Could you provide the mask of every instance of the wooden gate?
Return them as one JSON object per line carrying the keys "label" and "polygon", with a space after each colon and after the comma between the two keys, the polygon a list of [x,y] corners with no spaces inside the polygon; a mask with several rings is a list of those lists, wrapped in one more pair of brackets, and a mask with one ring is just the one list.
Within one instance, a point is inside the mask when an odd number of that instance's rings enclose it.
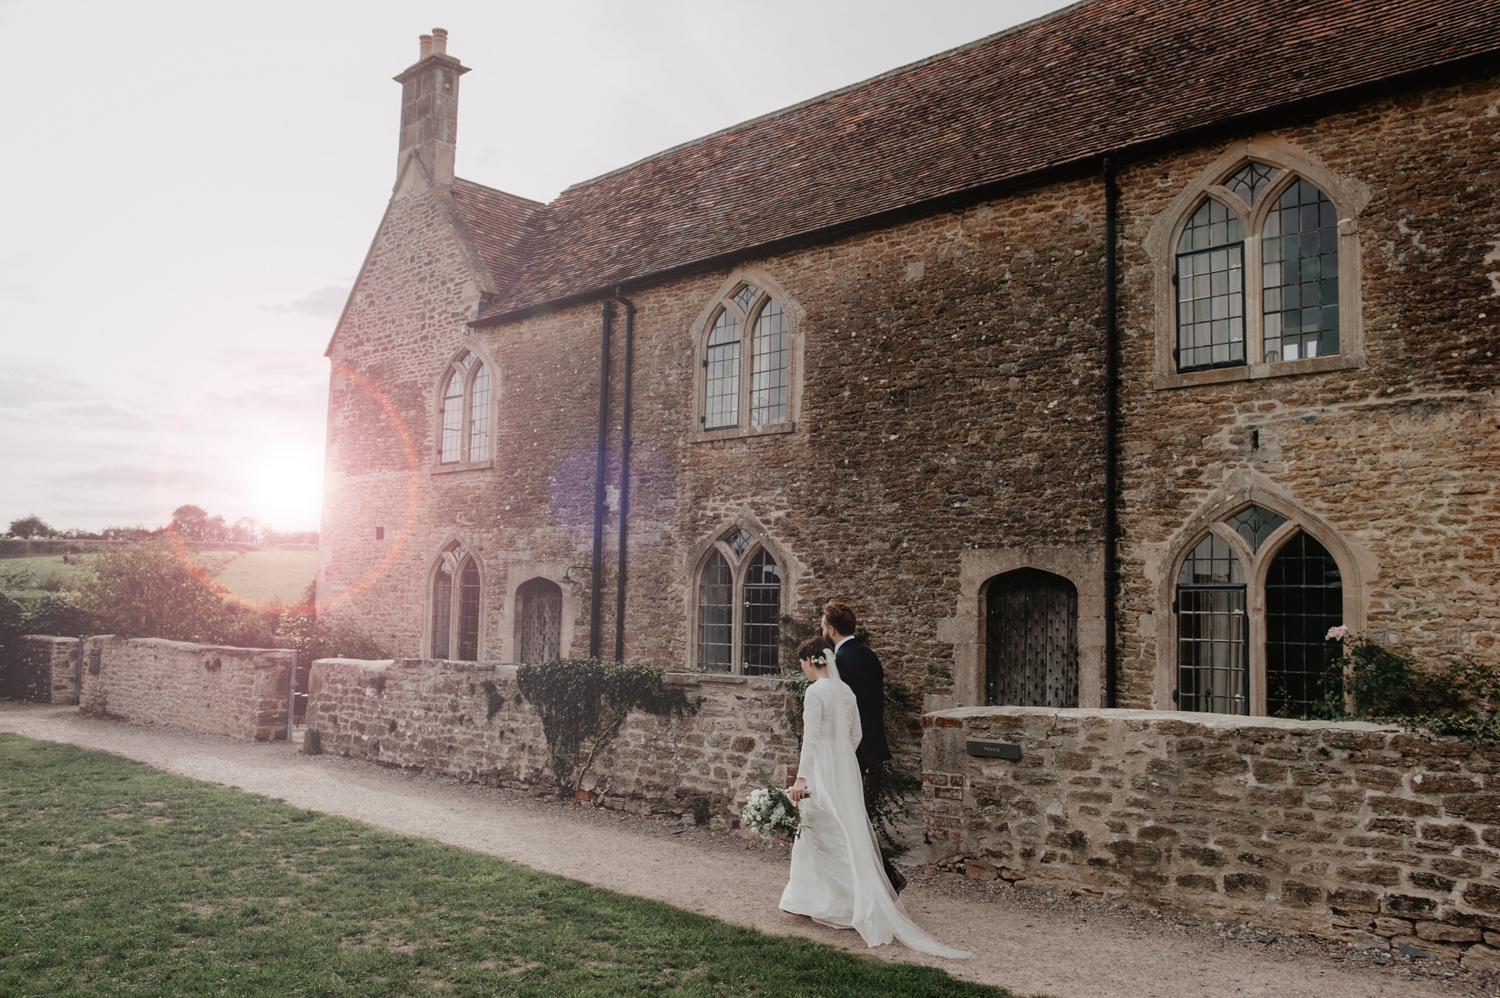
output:
{"label": "wooden gate", "polygon": [[1077,633],[1077,589],[1067,578],[1027,567],[991,579],[987,588],[986,667],[986,700],[988,704],[1047,707],[1077,707],[1079,684]]}

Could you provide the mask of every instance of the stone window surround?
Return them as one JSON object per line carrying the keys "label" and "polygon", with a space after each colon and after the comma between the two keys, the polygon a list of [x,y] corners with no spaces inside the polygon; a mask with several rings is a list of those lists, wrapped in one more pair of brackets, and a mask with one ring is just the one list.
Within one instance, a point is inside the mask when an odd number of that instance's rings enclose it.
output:
{"label": "stone window surround", "polygon": [[[433,637],[433,591],[438,567],[450,551],[457,550],[460,554],[455,563],[461,568],[465,557],[472,560],[480,575],[480,593],[476,642],[476,661],[485,661],[486,647],[486,622],[488,614],[490,587],[486,565],[476,548],[470,544],[457,532],[449,532],[428,559],[428,566],[424,575],[420,646],[425,657],[431,657]],[[459,621],[459,574],[455,571],[453,596],[450,612],[450,651],[456,650]]]}
{"label": "stone window surround", "polygon": [[[426,451],[430,474],[443,474],[493,468],[497,438],[496,431],[500,387],[499,370],[485,351],[475,342],[465,342],[444,364],[434,382],[430,395],[433,401],[431,421],[433,435],[432,446]],[[490,375],[489,428],[490,456],[484,460],[441,463],[440,456],[442,433],[442,404],[448,381],[459,360],[466,352],[471,353]],[[464,420],[461,438],[461,453],[467,455],[471,437],[472,378],[478,370],[477,365],[464,382]]]}
{"label": "stone window surround", "polygon": [[[781,577],[780,605],[782,614],[795,605],[796,581],[805,569],[750,511],[744,510],[732,520],[724,522],[708,536],[691,548],[683,562],[687,635],[684,663],[689,671],[698,670],[698,587],[701,574],[710,555],[715,551],[724,554],[735,570],[733,646],[735,650],[732,659],[736,672],[713,674],[739,676],[740,657],[738,653],[742,639],[741,599],[742,571],[761,548],[767,550],[776,561]],[[735,556],[727,544],[727,539],[742,528],[756,542],[746,549],[743,556]]]}
{"label": "stone window surround", "polygon": [[[1355,633],[1365,630],[1368,584],[1377,576],[1377,563],[1369,553],[1351,546],[1329,523],[1262,483],[1231,485],[1212,498],[1175,535],[1167,547],[1169,557],[1160,562],[1155,612],[1156,671],[1153,685],[1151,709],[1177,711],[1172,695],[1177,685],[1177,621],[1172,609],[1181,567],[1191,551],[1210,532],[1226,541],[1246,572],[1247,672],[1250,716],[1266,716],[1265,580],[1270,564],[1288,540],[1300,530],[1319,542],[1335,560],[1342,578],[1343,624]],[[1223,522],[1251,505],[1262,507],[1287,519],[1254,552],[1239,534]],[[1142,637],[1152,632],[1150,626],[1141,626]]]}
{"label": "stone window surround", "polygon": [[505,588],[507,604],[510,608],[507,627],[503,628],[500,638],[499,662],[520,662],[522,611],[519,590],[526,584],[538,578],[557,584],[562,594],[559,649],[564,656],[571,655],[578,621],[586,619],[582,595],[588,588],[570,576],[568,562],[506,562],[505,569],[509,580]]}
{"label": "stone window surround", "polygon": [[[1197,182],[1184,190],[1156,217],[1142,245],[1152,262],[1155,350],[1153,387],[1158,390],[1358,368],[1365,364],[1362,310],[1359,216],[1372,197],[1371,189],[1359,181],[1339,176],[1276,136],[1261,136],[1233,146],[1204,171]],[[1275,200],[1298,176],[1318,187],[1332,202],[1339,215],[1340,353],[1318,357],[1268,363],[1252,359],[1262,356],[1261,277],[1260,225]],[[1245,330],[1247,365],[1177,373],[1173,353],[1177,337],[1177,305],[1174,278],[1178,238],[1195,212],[1210,195],[1250,221],[1245,230]],[[1221,183],[1252,159],[1286,171],[1258,199],[1254,210]]]}
{"label": "stone window surround", "polygon": [[1010,548],[963,550],[960,557],[959,594],[955,616],[937,621],[937,638],[953,645],[953,692],[951,696],[927,695],[924,710],[949,709],[956,703],[982,707],[985,695],[987,596],[989,584],[997,577],[1022,568],[1038,569],[1065,578],[1078,589],[1079,707],[1096,708],[1103,706],[1105,633],[1102,546],[1095,544],[1039,545]]}
{"label": "stone window surround", "polygon": [[[732,272],[709,304],[699,315],[692,328],[694,348],[693,361],[694,387],[688,441],[694,443],[790,433],[796,431],[801,402],[804,341],[801,329],[805,311],[768,273],[758,267],[741,267]],[[748,346],[753,335],[753,323],[746,323],[742,331],[740,395],[740,426],[705,431],[701,418],[706,410],[706,367],[707,343],[720,310],[743,284],[751,284],[777,301],[786,316],[788,329],[787,376],[787,421],[757,426],[749,426],[750,350]]]}

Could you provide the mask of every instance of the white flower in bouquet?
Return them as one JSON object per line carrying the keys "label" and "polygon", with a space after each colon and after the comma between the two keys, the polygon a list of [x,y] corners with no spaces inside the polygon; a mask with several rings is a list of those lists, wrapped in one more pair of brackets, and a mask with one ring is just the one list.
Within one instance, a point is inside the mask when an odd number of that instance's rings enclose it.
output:
{"label": "white flower in bouquet", "polygon": [[769,784],[750,793],[741,815],[742,826],[767,839],[782,837],[796,837],[800,830],[800,813],[785,791]]}

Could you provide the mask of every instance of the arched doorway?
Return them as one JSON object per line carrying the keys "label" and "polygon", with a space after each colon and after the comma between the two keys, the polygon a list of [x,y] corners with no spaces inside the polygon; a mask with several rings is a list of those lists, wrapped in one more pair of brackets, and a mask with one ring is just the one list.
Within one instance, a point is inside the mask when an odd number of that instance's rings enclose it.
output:
{"label": "arched doorway", "polygon": [[992,578],[986,589],[986,703],[993,705],[1052,707],[1077,707],[1079,700],[1078,640],[1077,635],[1078,595],[1075,585],[1063,577],[1037,569],[1023,568]]}
{"label": "arched doorway", "polygon": [[561,657],[562,592],[557,584],[542,578],[535,578],[525,583],[517,590],[517,601],[519,606],[518,629],[519,663],[545,662]]}

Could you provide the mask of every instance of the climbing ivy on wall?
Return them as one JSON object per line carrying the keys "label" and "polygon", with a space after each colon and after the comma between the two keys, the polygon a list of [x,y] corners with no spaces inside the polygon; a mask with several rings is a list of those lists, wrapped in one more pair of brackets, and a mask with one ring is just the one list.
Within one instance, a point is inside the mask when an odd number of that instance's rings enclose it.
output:
{"label": "climbing ivy on wall", "polygon": [[682,690],[662,683],[666,670],[652,666],[587,659],[555,659],[547,662],[521,665],[517,670],[517,685],[523,697],[535,707],[542,721],[550,764],[559,792],[565,796],[575,792],[600,752],[615,738],[629,713],[636,710],[663,717],[696,713],[698,705],[689,701]]}

